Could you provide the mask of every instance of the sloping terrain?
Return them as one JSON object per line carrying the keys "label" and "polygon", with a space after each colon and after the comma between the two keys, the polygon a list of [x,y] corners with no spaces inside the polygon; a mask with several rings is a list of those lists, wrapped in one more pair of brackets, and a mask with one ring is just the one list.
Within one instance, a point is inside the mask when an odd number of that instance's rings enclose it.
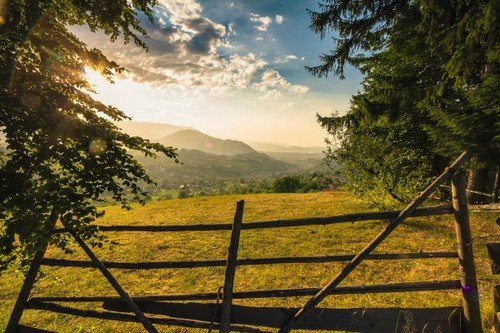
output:
{"label": "sloping terrain", "polygon": [[158,142],[168,146],[187,149],[194,149],[217,155],[238,155],[252,153],[256,153],[256,151],[248,145],[240,141],[228,139],[224,140],[216,138],[195,130],[188,129],[175,132],[158,140]]}

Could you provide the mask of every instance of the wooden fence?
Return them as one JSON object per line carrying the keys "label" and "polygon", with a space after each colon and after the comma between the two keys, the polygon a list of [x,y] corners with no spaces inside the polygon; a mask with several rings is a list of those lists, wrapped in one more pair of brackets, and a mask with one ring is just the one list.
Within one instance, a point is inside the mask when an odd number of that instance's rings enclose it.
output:
{"label": "wooden fence", "polygon": [[[155,325],[175,325],[195,328],[218,329],[222,332],[236,331],[247,332],[257,332],[275,327],[281,332],[288,332],[293,329],[340,330],[362,332],[397,332],[402,330],[397,326],[401,316],[410,313],[414,326],[433,332],[435,328],[443,332],[481,332],[481,322],[471,237],[468,216],[464,173],[459,168],[469,157],[465,152],[425,190],[402,211],[371,212],[318,218],[310,218],[243,223],[244,201],[237,202],[233,224],[201,224],[153,226],[138,225],[101,226],[101,231],[128,232],[171,232],[232,230],[227,259],[212,260],[144,262],[113,262],[101,261],[77,234],[68,228],[55,229],[58,213],[53,211],[48,224],[49,232],[69,232],[89,257],[90,261],[45,258],[47,241],[40,245],[22,287],[5,332],[31,331],[26,327],[19,324],[24,309],[44,310],[79,316],[130,322],[141,322],[147,332],[157,332]],[[365,248],[355,255],[301,256],[266,258],[238,258],[238,248],[241,231],[268,228],[280,228],[368,221],[373,220],[388,220],[386,226]],[[226,266],[224,285],[218,293],[177,294],[132,297],[128,295],[108,269],[157,269],[172,268],[179,269],[215,266]],[[235,273],[237,266],[329,262],[348,262],[341,271],[326,285],[321,288],[309,288],[239,291],[234,290]],[[338,286],[363,260],[412,260],[425,258],[458,258],[460,268],[458,280],[412,282],[369,285]],[[429,252],[378,254],[371,252],[408,217],[428,216],[454,213],[457,239],[457,252]],[[454,307],[431,309],[400,309],[396,308],[376,309],[337,309],[317,308],[320,302],[329,295],[448,290],[462,290],[463,304],[461,308]],[[29,297],[37,274],[41,265],[64,267],[91,267],[99,269],[119,295],[95,297],[85,296]],[[300,308],[253,307],[233,305],[233,299],[282,297],[309,296],[309,300]],[[453,204],[418,208],[440,185],[450,179],[452,188]],[[90,310],[75,308],[66,305],[79,302],[103,302],[103,310]],[[209,303],[196,303],[192,301],[212,301]],[[221,297],[222,303],[215,302]]]}

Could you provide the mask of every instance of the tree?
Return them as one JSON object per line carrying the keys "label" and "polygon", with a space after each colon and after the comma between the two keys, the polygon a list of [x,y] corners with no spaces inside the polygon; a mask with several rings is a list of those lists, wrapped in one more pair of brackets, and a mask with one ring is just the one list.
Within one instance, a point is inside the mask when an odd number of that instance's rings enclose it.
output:
{"label": "tree", "polygon": [[428,178],[433,176],[463,150],[469,149],[475,156],[473,169],[498,167],[500,155],[499,96],[499,60],[498,25],[494,0],[472,1],[441,1],[429,0],[407,1],[348,1],[323,1],[318,12],[311,12],[311,28],[323,37],[331,29],[338,33],[332,53],[321,55],[322,65],[307,68],[313,75],[326,76],[331,73],[342,78],[347,64],[357,67],[365,74],[362,91],[353,97],[350,110],[344,116],[319,117],[319,123],[333,135],[330,157],[338,161],[354,187],[362,192],[379,191],[390,194],[398,200],[406,200],[422,187]]}
{"label": "tree", "polygon": [[[138,47],[147,48],[144,40],[146,33],[137,17],[138,12],[144,13],[152,21],[152,6],[156,5],[156,0],[106,1],[47,0],[43,1],[11,0],[0,11],[0,127],[6,136],[6,147],[0,159],[0,270],[18,259],[22,263],[31,258],[41,240],[49,236],[48,217],[55,211],[62,222],[94,245],[99,245],[102,239],[92,222],[102,214],[95,206],[105,193],[126,207],[131,200],[145,201],[145,193],[140,182],[153,183],[142,167],[130,154],[131,149],[150,156],[160,153],[175,159],[175,149],[124,134],[112,123],[128,118],[122,111],[94,100],[91,96],[92,86],[86,81],[84,68],[91,68],[98,71],[110,81],[115,73],[121,73],[125,69],[105,57],[98,49],[90,49],[66,28],[70,25],[86,25],[93,31],[102,30],[113,42],[122,37],[125,43],[134,42]],[[64,249],[68,242],[68,237],[60,233],[51,240]]]}
{"label": "tree", "polygon": [[300,176],[296,175],[292,175],[290,176],[286,176],[279,178],[274,179],[272,183],[272,191],[276,193],[294,193],[298,191],[303,185],[301,182]]}

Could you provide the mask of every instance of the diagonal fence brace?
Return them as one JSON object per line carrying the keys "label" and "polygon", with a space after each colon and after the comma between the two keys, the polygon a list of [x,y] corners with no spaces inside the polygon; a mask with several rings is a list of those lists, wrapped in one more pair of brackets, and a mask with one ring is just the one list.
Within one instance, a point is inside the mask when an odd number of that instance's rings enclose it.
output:
{"label": "diagonal fence brace", "polygon": [[65,226],[69,232],[92,261],[110,283],[117,292],[122,299],[131,309],[135,314],[137,318],[142,324],[146,330],[150,333],[159,333],[147,317],[146,317],[133,300],[126,292],[123,288],[101,261],[97,257],[84,241],[71,229]]}
{"label": "diagonal fence brace", "polygon": [[367,257],[376,247],[392,233],[392,231],[423,203],[441,184],[449,180],[470,157],[469,153],[465,150],[458,158],[419,195],[396,217],[389,221],[388,225],[363,249],[342,269],[340,273],[336,276],[314,296],[305,303],[282,327],[279,332],[284,333],[290,332],[301,321],[323,300]]}

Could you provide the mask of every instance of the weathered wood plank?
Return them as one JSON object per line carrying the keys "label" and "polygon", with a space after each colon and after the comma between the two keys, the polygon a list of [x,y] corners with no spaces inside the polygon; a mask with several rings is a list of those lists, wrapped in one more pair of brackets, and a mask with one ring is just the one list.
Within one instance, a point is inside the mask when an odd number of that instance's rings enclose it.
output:
{"label": "weathered wood plank", "polygon": [[[443,281],[435,281],[417,282],[395,283],[374,285],[354,286],[343,286],[331,291],[331,295],[346,294],[388,293],[396,292],[421,291],[454,290],[460,290],[460,280],[447,280]],[[316,294],[321,289],[317,288],[298,288],[294,289],[283,289],[252,291],[239,291],[233,293],[233,299],[239,299],[265,298],[274,297],[293,297],[308,296]],[[181,294],[161,295],[141,296],[133,297],[133,301],[179,301],[202,300],[215,300],[217,297],[217,293],[198,293],[196,294]],[[70,297],[66,296],[52,296],[48,297],[32,297],[26,306],[30,307],[31,302],[104,302],[117,300],[121,298],[110,296],[95,296],[91,297],[83,296]]]}
{"label": "weathered wood plank", "polygon": [[488,243],[487,246],[488,252],[491,262],[492,275],[493,274],[500,274],[500,243]]}
{"label": "weathered wood plank", "polygon": [[[453,307],[445,308],[365,308],[343,309],[318,308],[296,327],[300,329],[315,330],[328,330],[358,332],[408,332],[408,328],[412,328],[414,332],[458,332],[460,317],[460,308]],[[231,317],[232,324],[278,328],[298,309],[295,308],[271,307],[256,307],[233,305]],[[144,301],[137,303],[145,313],[164,315],[175,318],[181,318],[193,320],[209,321],[214,311],[220,313],[214,304],[190,303],[173,303]],[[104,305],[106,309],[114,311],[130,311],[122,302],[109,302]]]}
{"label": "weathered wood plank", "polygon": [[225,276],[223,291],[223,295],[220,318],[220,324],[219,331],[222,333],[230,333],[231,311],[233,296],[233,291],[235,275],[237,264],[237,257],[243,216],[244,206],[244,201],[242,200],[237,203],[233,224],[230,243],[228,250],[228,255]]}
{"label": "weathered wood plank", "polygon": [[[385,211],[381,212],[369,212],[341,215],[329,217],[321,217],[281,220],[250,222],[242,224],[242,230],[247,230],[271,228],[292,227],[319,225],[325,225],[341,223],[391,219],[397,217],[401,211]],[[127,225],[99,226],[101,231],[138,232],[174,232],[197,231],[220,231],[224,230],[229,231],[232,229],[232,225],[228,223],[216,223],[214,224],[196,224],[174,225]],[[437,215],[452,214],[453,212],[451,205],[440,205],[435,206],[419,208],[410,214],[409,217],[430,216]],[[65,232],[65,229],[59,229],[55,232]]]}
{"label": "weathered wood plank", "polygon": [[[169,261],[147,262],[118,262],[102,261],[106,267],[116,269],[160,269],[175,268],[175,269],[204,267],[225,266],[226,260],[198,260],[196,261]],[[352,260],[355,255],[343,255],[317,256],[301,256],[268,258],[243,258],[236,261],[237,265],[256,265],[279,264],[306,263],[318,263],[339,262]],[[365,260],[394,260],[417,259],[454,258],[458,258],[457,252],[417,252],[415,253],[396,253],[392,254],[382,253],[369,255]],[[45,258],[42,261],[42,265],[49,266],[64,267],[96,268],[92,261]]]}
{"label": "weathered wood plank", "polygon": [[364,248],[326,285],[318,293],[308,300],[280,330],[281,333],[287,333],[292,329],[302,320],[326,297],[364,260],[366,256],[370,254],[410,215],[443,183],[451,178],[464,162],[470,158],[470,153],[464,152],[456,161],[439,176],[420,194],[403,210],[393,219],[391,219],[387,226]]}
{"label": "weathered wood plank", "polygon": [[479,297],[474,259],[473,250],[473,244],[469,220],[469,216],[467,204],[468,200],[466,191],[467,183],[465,172],[459,169],[453,176],[451,181],[452,187],[452,196],[455,220],[455,225],[458,256],[459,254],[460,275],[462,290],[462,303],[464,318],[464,333],[477,333],[482,332],[481,315],[479,301]]}

